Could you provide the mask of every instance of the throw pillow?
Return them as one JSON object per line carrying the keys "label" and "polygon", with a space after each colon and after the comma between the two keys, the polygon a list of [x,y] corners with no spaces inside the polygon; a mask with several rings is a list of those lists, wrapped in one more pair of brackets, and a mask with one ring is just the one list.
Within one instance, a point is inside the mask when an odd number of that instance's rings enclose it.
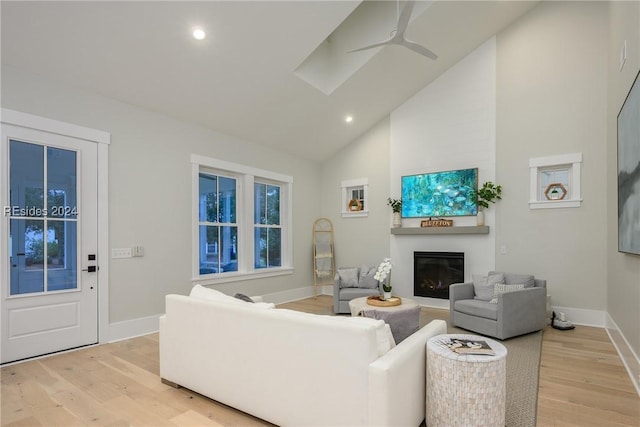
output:
{"label": "throw pillow", "polygon": [[395,343],[398,344],[419,329],[420,307],[415,307],[405,310],[390,311],[372,310],[368,310],[364,311],[364,316],[376,319],[384,320],[390,327]]}
{"label": "throw pillow", "polygon": [[272,303],[266,303],[262,302],[258,303],[250,304],[216,290],[204,287],[198,284],[193,286],[190,295],[193,298],[221,303],[226,303],[234,305],[241,305],[247,307],[266,309],[270,309],[276,306]]}
{"label": "throw pillow", "polygon": [[254,303],[254,301],[248,296],[244,294],[240,293],[236,293],[233,297],[243,301],[251,303]]}
{"label": "throw pillow", "polygon": [[340,288],[357,287],[358,285],[358,268],[343,268],[338,270],[338,274],[340,279]]}
{"label": "throw pillow", "polygon": [[505,293],[512,292],[525,288],[525,284],[495,284],[493,298],[489,302],[494,304],[498,304],[498,295]]}
{"label": "throw pillow", "polygon": [[378,281],[373,278],[377,270],[377,267],[370,267],[364,266],[360,268],[360,274],[358,283],[358,287],[361,288],[375,289],[378,288]]}
{"label": "throw pillow", "polygon": [[493,272],[488,273],[491,274],[503,274],[505,279],[504,283],[509,284],[524,284],[524,288],[535,287],[535,280],[533,275],[525,274],[519,274],[504,272],[505,273]]}
{"label": "throw pillow", "polygon": [[489,301],[493,298],[494,290],[494,285],[500,283],[504,284],[505,283],[503,274],[495,274],[487,276],[473,275],[473,280],[474,292],[475,294],[474,299],[485,301]]}

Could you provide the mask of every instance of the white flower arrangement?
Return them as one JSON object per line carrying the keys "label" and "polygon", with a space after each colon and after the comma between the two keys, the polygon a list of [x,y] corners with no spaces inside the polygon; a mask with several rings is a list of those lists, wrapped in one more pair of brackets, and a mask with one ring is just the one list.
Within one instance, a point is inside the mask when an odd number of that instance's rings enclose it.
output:
{"label": "white flower arrangement", "polygon": [[[392,266],[390,258],[385,258],[380,264],[374,276],[374,279],[381,283],[382,283],[384,292],[391,292],[392,287],[390,283],[390,277]],[[387,277],[389,277],[388,283],[383,283]]]}

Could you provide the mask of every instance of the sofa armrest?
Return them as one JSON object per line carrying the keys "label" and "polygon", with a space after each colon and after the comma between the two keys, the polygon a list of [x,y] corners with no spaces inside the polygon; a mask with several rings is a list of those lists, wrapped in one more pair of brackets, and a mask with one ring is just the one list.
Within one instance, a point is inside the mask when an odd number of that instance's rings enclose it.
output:
{"label": "sofa armrest", "polygon": [[498,319],[501,319],[498,326],[498,338],[508,337],[543,329],[546,324],[546,288],[542,287],[533,287],[519,290],[498,295]]}
{"label": "sofa armrest", "polygon": [[466,282],[464,283],[450,284],[449,291],[450,311],[453,312],[454,308],[455,301],[458,300],[473,299],[475,295],[473,284],[472,282]]}
{"label": "sofa armrest", "polygon": [[426,341],[430,338],[447,332],[446,322],[442,320],[433,320],[415,333],[408,337],[395,347],[369,365],[369,426],[418,426],[424,418],[425,414],[426,372]]}

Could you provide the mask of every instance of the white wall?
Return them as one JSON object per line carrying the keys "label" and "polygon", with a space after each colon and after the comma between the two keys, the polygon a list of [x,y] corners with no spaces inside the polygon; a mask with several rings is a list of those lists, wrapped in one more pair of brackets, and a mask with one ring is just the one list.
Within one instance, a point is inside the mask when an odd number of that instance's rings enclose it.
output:
{"label": "white wall", "polygon": [[[637,389],[640,394],[640,317],[640,256],[618,253],[617,181],[617,115],[640,68],[640,2],[609,2],[609,31],[608,94],[609,92],[607,119],[608,128],[607,139],[607,173],[606,177],[607,211],[607,237],[607,309],[609,316],[607,327],[613,340],[619,349],[635,383]],[[619,69],[619,53],[625,40],[627,44],[627,60],[622,70]]]}
{"label": "white wall", "polygon": [[[389,196],[389,118],[387,116],[367,132],[323,164],[321,170],[321,215],[331,220],[335,228],[336,267],[376,265],[389,255],[389,233],[391,210],[386,204],[386,200]],[[369,216],[342,218],[343,203],[341,192],[341,181],[367,177],[369,184]]]}
{"label": "white wall", "polygon": [[164,312],[164,296],[169,293],[189,293],[191,285],[191,152],[293,176],[294,275],[217,285],[217,289],[230,294],[237,292],[253,295],[282,292],[312,285],[311,252],[311,227],[320,207],[316,192],[319,187],[319,167],[314,163],[254,144],[99,96],[81,92],[8,67],[2,67],[2,107],[110,132],[112,137],[109,152],[110,247],[145,246],[145,257],[111,260],[109,294],[109,318],[111,323],[153,316]]}
{"label": "white wall", "polygon": [[[494,181],[495,159],[495,65],[496,55],[495,38],[492,38],[461,61],[394,111],[391,115],[390,189],[393,197],[398,198],[401,192],[400,178],[405,175],[477,167],[479,171],[479,182]],[[485,224],[491,228],[490,235],[391,235],[391,256],[394,267],[393,274],[394,293],[404,296],[413,297],[413,251],[448,251],[465,253],[465,279],[471,279],[471,274],[485,274],[494,268],[495,262],[494,215],[491,207],[486,213]],[[476,225],[476,217],[455,217],[453,226]],[[421,298],[415,298],[423,304],[448,307],[448,300]],[[419,227],[419,219],[404,219],[402,227]]]}
{"label": "white wall", "polygon": [[[507,254],[496,256],[497,269],[534,274],[546,279],[553,306],[581,308],[587,317],[593,315],[593,321],[602,324],[606,308],[607,270],[606,260],[607,222],[606,148],[607,50],[607,2],[543,2],[497,36],[497,180],[505,185],[503,199],[497,208],[497,247],[505,245]],[[583,153],[582,176],[582,206],[578,208],[529,210],[529,158],[576,152]]]}

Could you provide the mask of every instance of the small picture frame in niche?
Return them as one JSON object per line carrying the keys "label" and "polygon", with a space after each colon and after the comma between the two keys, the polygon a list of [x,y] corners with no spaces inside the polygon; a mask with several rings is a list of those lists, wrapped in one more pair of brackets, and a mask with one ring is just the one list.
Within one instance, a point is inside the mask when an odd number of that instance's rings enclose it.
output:
{"label": "small picture frame in niche", "polygon": [[351,199],[348,203],[347,207],[349,211],[355,212],[356,211],[361,211],[363,208],[363,206],[360,200],[356,199]]}

